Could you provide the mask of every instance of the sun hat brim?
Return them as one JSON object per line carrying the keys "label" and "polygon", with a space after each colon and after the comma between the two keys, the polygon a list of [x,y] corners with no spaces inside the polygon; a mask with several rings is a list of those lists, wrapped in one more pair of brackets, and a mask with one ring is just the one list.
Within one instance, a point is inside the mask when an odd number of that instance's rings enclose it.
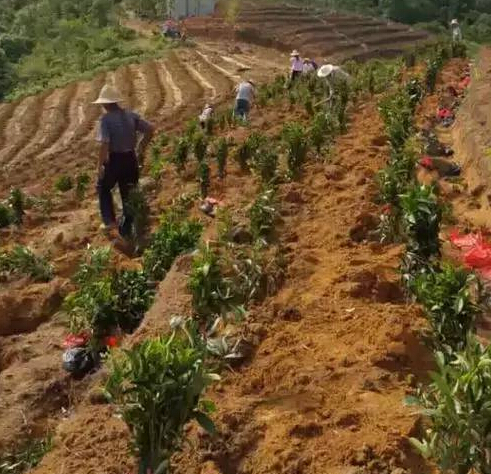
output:
{"label": "sun hat brim", "polygon": [[115,104],[121,102],[121,99],[119,98],[99,98],[95,101],[91,103],[94,104],[102,105],[107,104]]}
{"label": "sun hat brim", "polygon": [[326,77],[332,73],[333,69],[334,69],[332,65],[325,65],[318,69],[317,76],[323,78],[321,77]]}

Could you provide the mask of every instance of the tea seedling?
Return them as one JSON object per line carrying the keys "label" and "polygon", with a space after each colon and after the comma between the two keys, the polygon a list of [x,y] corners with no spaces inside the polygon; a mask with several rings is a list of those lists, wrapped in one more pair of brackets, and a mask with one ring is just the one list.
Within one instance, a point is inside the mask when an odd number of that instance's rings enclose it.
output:
{"label": "tea seedling", "polygon": [[75,193],[78,200],[82,201],[85,197],[87,189],[90,183],[90,178],[88,174],[84,173],[85,174],[78,175],[76,179]]}
{"label": "tea seedling", "polygon": [[145,270],[150,277],[158,281],[162,280],[177,256],[187,251],[191,250],[196,246],[202,231],[202,225],[197,220],[183,220],[177,219],[171,215],[163,217],[157,230],[153,235],[150,245],[145,251],[143,255],[143,265]]}
{"label": "tea seedling", "polygon": [[198,166],[197,170],[198,180],[200,188],[200,193],[202,198],[205,198],[208,194],[209,189],[210,185],[210,167],[206,161],[201,161]]}
{"label": "tea seedling", "polygon": [[262,183],[266,185],[270,183],[275,179],[277,170],[278,162],[278,155],[274,149],[269,149],[263,148],[256,153],[253,158],[251,165],[252,168],[258,177],[261,179]]}
{"label": "tea seedling", "polygon": [[218,175],[220,179],[224,179],[226,173],[226,169],[228,153],[228,145],[226,139],[222,137],[219,139],[216,152],[216,157],[218,168]]}
{"label": "tea seedling", "polygon": [[174,150],[171,158],[171,162],[175,165],[178,172],[184,171],[187,162],[189,150],[189,140],[185,137],[181,137],[177,142],[174,148]]}
{"label": "tea seedling", "polygon": [[6,276],[13,275],[23,275],[31,277],[36,281],[46,282],[52,279],[54,270],[52,265],[43,258],[35,255],[29,248],[19,245],[18,245],[8,252],[0,253],[0,273]]}
{"label": "tea seedling", "polygon": [[21,190],[17,188],[13,188],[10,192],[9,199],[8,197],[8,202],[12,212],[11,214],[13,223],[17,224],[21,224],[23,220],[25,213],[25,203],[26,199],[24,195]]}
{"label": "tea seedling", "polygon": [[293,177],[298,177],[300,174],[307,156],[308,147],[307,132],[301,124],[294,122],[290,122],[285,125],[282,132],[282,138],[287,150],[287,161],[289,173]]}
{"label": "tea seedling", "polygon": [[0,204],[0,228],[8,227],[13,221],[13,217],[10,208],[2,204]]}
{"label": "tea seedling", "polygon": [[205,159],[207,152],[208,145],[208,141],[206,137],[203,133],[199,133],[195,135],[193,145],[193,149],[196,160],[197,159],[198,163],[202,163]]}
{"label": "tea seedling", "polygon": [[213,432],[214,428],[207,414],[214,410],[211,402],[200,401],[200,397],[208,385],[219,377],[207,371],[205,364],[204,351],[186,336],[175,334],[145,341],[126,351],[113,353],[109,360],[109,376],[106,386],[106,392],[110,401],[117,405],[123,419],[130,429],[140,460],[140,472],[166,473],[170,471],[170,457],[181,446],[184,427],[188,422],[194,419],[205,429]]}
{"label": "tea seedling", "polygon": [[111,256],[111,247],[98,247],[94,248],[89,246],[83,261],[79,267],[73,278],[74,282],[81,286],[94,281],[102,276],[109,268]]}
{"label": "tea seedling", "polygon": [[146,197],[141,189],[137,187],[131,190],[128,200],[127,207],[128,205],[128,213],[131,217],[132,221],[132,229],[127,229],[129,231],[137,252],[141,251],[144,245],[149,228],[150,210]]}
{"label": "tea seedling", "polygon": [[55,181],[54,188],[56,191],[64,193],[72,189],[74,185],[73,184],[73,180],[70,176],[64,175],[62,176],[61,176]]}
{"label": "tea seedling", "polygon": [[273,189],[267,189],[259,194],[251,207],[249,211],[249,215],[252,235],[257,239],[267,238],[273,230],[276,219],[277,213],[275,205],[275,197]]}

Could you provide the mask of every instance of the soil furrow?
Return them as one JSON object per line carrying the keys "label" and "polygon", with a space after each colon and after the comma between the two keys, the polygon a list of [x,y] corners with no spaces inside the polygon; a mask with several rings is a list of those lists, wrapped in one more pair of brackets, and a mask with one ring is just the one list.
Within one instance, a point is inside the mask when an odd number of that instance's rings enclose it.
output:
{"label": "soil furrow", "polygon": [[[6,143],[7,139],[6,132],[7,124],[14,114],[16,109],[19,105],[18,102],[14,102],[2,104],[0,111],[0,151]],[[1,158],[0,162],[2,162]]]}
{"label": "soil furrow", "polygon": [[146,102],[147,106],[143,116],[153,119],[156,115],[160,115],[162,111],[161,109],[166,100],[166,89],[162,86],[155,61],[149,61],[141,64],[142,72],[145,78],[146,88],[145,95],[146,93]]}
{"label": "soil furrow", "polygon": [[156,61],[156,65],[158,72],[160,81],[166,92],[165,96],[166,98],[166,107],[171,107],[175,109],[182,107],[183,103],[182,92],[180,88],[176,84],[164,61],[160,60],[161,61]]}
{"label": "soil furrow", "polygon": [[[222,74],[228,77],[233,81],[240,81],[240,75],[234,73],[222,67],[218,64],[220,61],[221,57],[216,53],[211,52],[211,59],[208,55],[197,50],[196,52],[202,59],[213,67]],[[223,63],[223,58],[222,61]]]}
{"label": "soil furrow", "polygon": [[42,116],[43,106],[45,99],[50,93],[43,93],[34,96],[28,97],[21,102],[8,122],[6,126],[5,135],[9,139],[9,144],[2,152],[1,163],[6,166],[16,155],[20,151],[33,139],[39,127]]}
{"label": "soil furrow", "polygon": [[122,96],[124,106],[129,109],[134,109],[138,102],[135,91],[134,76],[130,67],[126,65],[119,68],[114,72],[114,84],[115,86]]}
{"label": "soil furrow", "polygon": [[149,97],[149,86],[146,75],[141,64],[137,64],[128,66],[128,73],[131,77],[132,90],[132,109],[136,112],[145,117],[148,117]]}
{"label": "soil furrow", "polygon": [[59,139],[69,126],[69,106],[74,97],[77,87],[75,83],[73,83],[64,88],[56,90],[46,99],[42,114],[42,127],[39,128],[30,145],[20,152],[13,159],[10,165],[31,166],[32,159],[41,159],[45,151],[56,145]]}
{"label": "soil furrow", "polygon": [[214,101],[217,97],[217,93],[216,89],[213,84],[210,83],[207,78],[202,75],[201,71],[197,69],[199,65],[197,61],[191,61],[191,55],[187,52],[182,52],[178,57],[181,64],[194,79],[199,83],[203,90],[207,91],[205,94],[205,98],[210,101]]}

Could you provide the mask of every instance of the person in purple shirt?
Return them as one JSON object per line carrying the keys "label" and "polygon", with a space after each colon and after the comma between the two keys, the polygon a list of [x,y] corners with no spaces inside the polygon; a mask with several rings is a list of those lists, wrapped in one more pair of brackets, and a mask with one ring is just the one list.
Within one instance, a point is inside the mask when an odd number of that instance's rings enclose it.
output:
{"label": "person in purple shirt", "polygon": [[[128,198],[132,189],[137,186],[139,178],[139,166],[142,162],[144,150],[152,138],[154,129],[152,125],[139,117],[136,113],[125,110],[118,105],[121,101],[118,91],[113,87],[105,85],[100,92],[99,97],[93,104],[101,104],[106,112],[100,120],[97,139],[100,144],[98,167],[98,182],[97,186],[101,216],[107,232],[110,237],[116,237],[115,233],[119,232],[122,237],[128,237],[131,233],[133,220],[128,203]],[[123,207],[123,218],[118,230],[112,196],[112,189],[118,185]],[[144,135],[138,143],[138,134]]]}

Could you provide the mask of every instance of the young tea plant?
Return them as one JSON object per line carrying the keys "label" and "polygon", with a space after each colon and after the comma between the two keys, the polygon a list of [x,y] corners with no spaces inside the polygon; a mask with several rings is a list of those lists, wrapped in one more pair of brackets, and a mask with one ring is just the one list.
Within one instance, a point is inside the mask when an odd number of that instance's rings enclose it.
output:
{"label": "young tea plant", "polygon": [[178,172],[179,173],[184,172],[188,158],[189,150],[189,141],[187,137],[180,137],[177,141],[174,147],[173,153],[171,157],[171,161],[175,166]]}
{"label": "young tea plant", "polygon": [[315,116],[312,122],[309,133],[310,140],[311,144],[315,147],[317,154],[321,153],[322,146],[327,143],[330,144],[334,137],[336,132],[336,126],[333,119],[332,115],[324,112],[318,112]]}
{"label": "young tea plant", "polygon": [[256,153],[253,158],[251,162],[251,167],[256,175],[260,178],[262,183],[265,185],[267,185],[271,183],[275,180],[277,171],[278,163],[279,160],[278,155],[274,149],[267,149],[264,147]]}
{"label": "young tea plant", "polygon": [[146,197],[141,188],[137,187],[132,189],[129,196],[127,206],[132,219],[132,230],[128,229],[137,253],[139,253],[143,249],[148,232],[150,223],[150,209]]}
{"label": "young tea plant", "polygon": [[140,462],[139,472],[144,473],[150,472],[157,474],[169,473],[171,469],[170,459],[173,453],[180,448],[184,435],[184,428],[187,423],[194,419],[206,430],[213,432],[215,427],[207,415],[214,410],[211,402],[200,400],[202,393],[213,380],[218,380],[218,376],[209,372],[205,364],[205,351],[187,336],[174,333],[168,336],[142,342],[129,350],[112,353],[108,361],[109,377],[105,388],[109,401],[117,405],[123,419],[129,427]]}
{"label": "young tea plant", "polygon": [[179,218],[170,213],[162,217],[159,227],[153,235],[150,245],[145,251],[143,255],[143,267],[147,274],[153,279],[157,281],[162,280],[177,256],[194,248],[199,240],[202,230],[202,226],[200,222],[196,220],[187,220]]}
{"label": "young tea plant", "polygon": [[442,352],[436,352],[437,369],[431,373],[431,383],[426,389],[420,389],[417,399],[413,397],[406,400],[411,404],[418,404],[426,416],[424,436],[422,440],[411,438],[411,442],[425,458],[431,458],[443,472],[468,473],[473,472],[481,474],[489,473],[491,445],[489,430],[491,414],[491,345],[484,346],[473,336],[469,336],[464,351],[455,353],[450,362]]}
{"label": "young tea plant", "polygon": [[285,125],[282,132],[282,138],[287,150],[287,163],[290,176],[294,178],[300,175],[307,156],[308,146],[308,133],[301,124],[294,122],[290,122]]}
{"label": "young tea plant", "polygon": [[61,176],[55,181],[54,188],[57,191],[63,193],[67,192],[73,188],[74,184],[73,185],[73,180],[70,176],[64,175],[62,176]]}
{"label": "young tea plant", "polygon": [[26,198],[22,191],[17,188],[12,188],[8,200],[9,205],[11,210],[12,222],[19,225],[22,223],[25,212]]}
{"label": "young tea plant", "polygon": [[204,160],[199,163],[197,170],[198,180],[200,188],[200,193],[203,200],[208,194],[209,188],[211,183],[210,182],[210,168],[207,162]]}
{"label": "young tea plant", "polygon": [[84,173],[82,174],[77,176],[76,180],[75,191],[76,198],[80,201],[82,201],[85,197],[88,187],[90,183],[90,178],[88,174]]}
{"label": "young tea plant", "polygon": [[220,179],[224,179],[226,174],[226,169],[228,153],[228,147],[227,140],[223,137],[219,139],[216,150],[216,157],[218,168],[218,175]]}
{"label": "young tea plant", "polygon": [[417,275],[410,285],[410,289],[418,301],[424,306],[426,315],[431,327],[432,332],[430,340],[435,349],[447,354],[464,349],[467,341],[467,335],[475,330],[475,321],[480,312],[478,307],[472,300],[472,285],[476,283],[475,276],[462,269],[446,264],[439,270]]}
{"label": "young tea plant", "polygon": [[413,132],[413,110],[411,98],[406,90],[401,88],[395,92],[385,96],[379,103],[379,110],[385,125],[386,131],[392,148],[396,153],[403,149],[405,142]]}
{"label": "young tea plant", "polygon": [[27,276],[31,277],[34,281],[45,282],[49,281],[53,278],[54,270],[52,265],[43,258],[35,255],[29,248],[20,245],[16,245],[11,251],[0,253],[0,275],[7,277],[10,275]]}
{"label": "young tea plant", "polygon": [[194,138],[193,147],[194,154],[196,159],[197,159],[198,163],[202,163],[206,157],[208,145],[208,140],[206,136],[202,133],[197,133]]}
{"label": "young tea plant", "polygon": [[13,224],[13,218],[12,213],[9,207],[5,205],[1,204],[0,205],[0,228],[8,227],[12,222]]}
{"label": "young tea plant", "polygon": [[275,201],[275,193],[274,189],[266,189],[257,196],[249,211],[250,224],[252,236],[256,239],[267,239],[271,234],[274,229],[275,222],[277,217],[277,213]]}

